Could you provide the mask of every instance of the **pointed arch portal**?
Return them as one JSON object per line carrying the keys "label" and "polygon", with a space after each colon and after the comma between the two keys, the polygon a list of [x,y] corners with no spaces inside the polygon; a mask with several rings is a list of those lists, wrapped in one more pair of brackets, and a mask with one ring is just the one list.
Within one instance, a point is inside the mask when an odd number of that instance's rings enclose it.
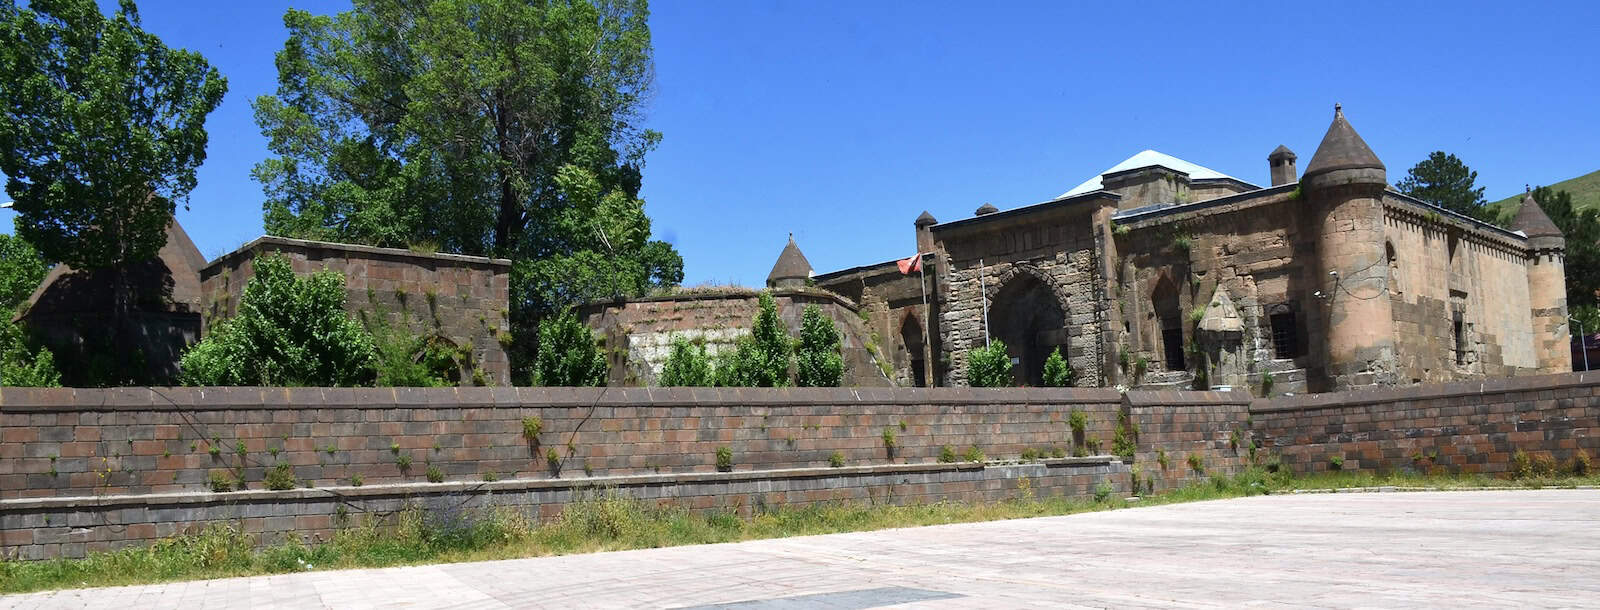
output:
{"label": "pointed arch portal", "polygon": [[1060,302],[1051,287],[1030,273],[1019,273],[1007,281],[995,294],[989,313],[991,335],[1005,342],[1014,363],[1013,371],[1017,385],[1042,386],[1043,363],[1058,346],[1067,355],[1066,319]]}

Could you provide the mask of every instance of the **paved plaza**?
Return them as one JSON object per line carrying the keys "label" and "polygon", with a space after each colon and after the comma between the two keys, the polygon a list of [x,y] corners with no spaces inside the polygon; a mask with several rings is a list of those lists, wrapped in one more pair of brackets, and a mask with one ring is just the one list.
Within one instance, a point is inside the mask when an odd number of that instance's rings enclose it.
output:
{"label": "paved plaza", "polygon": [[1600,598],[1600,490],[1545,490],[1282,495],[1142,508],[1079,515],[698,546],[450,565],[322,572],[0,597],[0,608],[412,608],[657,607],[861,609],[883,607],[960,608],[1065,607],[1160,608],[1267,607],[1408,607],[1427,608],[1594,607]]}

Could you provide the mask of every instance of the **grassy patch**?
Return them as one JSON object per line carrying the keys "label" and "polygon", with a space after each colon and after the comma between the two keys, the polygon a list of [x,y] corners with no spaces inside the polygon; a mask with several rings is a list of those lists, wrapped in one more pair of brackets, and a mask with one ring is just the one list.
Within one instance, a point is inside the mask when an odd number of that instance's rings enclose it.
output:
{"label": "grassy patch", "polygon": [[486,560],[711,543],[1070,514],[1111,509],[1228,498],[1304,489],[1393,486],[1456,489],[1511,485],[1557,487],[1600,484],[1600,476],[1508,480],[1483,476],[1376,475],[1352,472],[1328,473],[1305,477],[1253,468],[1233,477],[1214,477],[1129,503],[1105,484],[1094,489],[1098,499],[1035,498],[1031,492],[1012,500],[988,503],[942,503],[900,506],[881,504],[841,503],[767,510],[745,518],[733,512],[694,513],[597,491],[568,506],[561,517],[539,524],[512,508],[429,512],[417,506],[381,520],[364,521],[358,516],[340,514],[346,525],[327,542],[310,547],[295,540],[255,550],[252,536],[233,526],[215,525],[200,533],[76,560],[0,561],[0,593],[94,586],[108,586],[294,572],[315,569],[340,569]]}

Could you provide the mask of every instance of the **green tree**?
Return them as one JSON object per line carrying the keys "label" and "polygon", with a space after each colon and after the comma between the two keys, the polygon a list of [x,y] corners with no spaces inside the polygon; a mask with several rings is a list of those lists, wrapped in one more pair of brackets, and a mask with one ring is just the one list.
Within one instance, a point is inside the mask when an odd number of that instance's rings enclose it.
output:
{"label": "green tree", "polygon": [[606,383],[607,366],[591,330],[579,321],[575,314],[568,310],[539,322],[539,349],[535,366],[534,383],[541,386],[583,387],[602,386]]}
{"label": "green tree", "polygon": [[1396,184],[1398,190],[1407,195],[1464,215],[1482,220],[1490,220],[1485,206],[1484,187],[1475,187],[1476,174],[1455,155],[1436,150],[1408,171],[1407,176]]}
{"label": "green tree", "polygon": [[353,386],[373,383],[376,353],[371,335],[345,313],[345,283],[342,274],[325,270],[306,277],[296,277],[288,260],[278,255],[257,256],[253,263],[254,273],[242,294],[237,315],[212,327],[206,338],[183,355],[180,365],[185,382],[192,385],[295,386]]}
{"label": "green tree", "polygon": [[1011,360],[1004,343],[998,339],[993,339],[987,347],[978,347],[969,351],[968,360],[968,382],[971,387],[1010,387],[1014,382]]}
{"label": "green tree", "polygon": [[663,367],[662,375],[659,380],[661,386],[672,387],[695,386],[702,387],[715,385],[715,379],[711,361],[703,345],[696,344],[682,337],[677,337],[673,339],[669,355]]}
{"label": "green tree", "polygon": [[27,241],[17,236],[0,234],[0,316],[9,321],[13,312],[30,297],[48,272],[48,267],[43,259]]}
{"label": "green tree", "polygon": [[784,387],[790,384],[789,371],[793,344],[786,327],[779,315],[773,298],[769,292],[762,292],[758,297],[759,310],[754,319],[750,341],[740,347],[749,353],[742,360],[749,364],[747,382],[754,387]]}
{"label": "green tree", "polygon": [[143,28],[133,1],[123,0],[112,18],[103,17],[94,0],[32,0],[22,9],[15,0],[0,0],[0,130],[0,171],[7,175],[6,191],[15,201],[18,234],[36,247],[46,260],[63,262],[80,271],[111,269],[117,327],[112,334],[119,354],[129,351],[134,338],[126,322],[131,305],[126,267],[155,257],[165,242],[165,230],[177,200],[185,199],[196,183],[195,170],[205,159],[207,136],[203,121],[219,104],[227,88],[225,79],[197,52],[169,48]]}
{"label": "green tree", "polygon": [[659,142],[660,135],[642,127],[642,109],[651,92],[654,62],[644,0],[355,0],[352,10],[326,17],[292,9],[284,15],[289,38],[277,56],[279,90],[254,102],[256,117],[275,156],[256,166],[254,176],[265,186],[265,226],[271,234],[399,247],[428,242],[447,252],[508,257],[514,260],[511,313],[517,371],[524,376],[538,321],[570,305],[599,297],[634,296],[682,281],[682,259],[670,245],[650,238],[650,222],[638,197],[645,154]]}
{"label": "green tree", "polygon": [[844,367],[841,352],[841,338],[832,319],[827,316],[815,305],[807,305],[803,311],[801,325],[800,341],[795,354],[796,366],[796,385],[802,387],[837,387],[842,383]]}
{"label": "green tree", "polygon": [[1069,387],[1076,384],[1076,372],[1061,354],[1059,345],[1044,362],[1043,379],[1044,385],[1050,387]]}
{"label": "green tree", "polygon": [[9,313],[0,318],[0,386],[25,387],[52,387],[60,385],[60,376],[54,365],[53,355],[47,348],[41,347],[34,349],[30,347],[21,329],[10,321]]}

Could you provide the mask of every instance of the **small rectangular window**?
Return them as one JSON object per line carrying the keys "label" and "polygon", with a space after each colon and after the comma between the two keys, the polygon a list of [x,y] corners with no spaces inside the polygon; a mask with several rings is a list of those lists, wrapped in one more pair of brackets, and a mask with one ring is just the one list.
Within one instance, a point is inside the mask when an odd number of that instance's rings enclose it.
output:
{"label": "small rectangular window", "polygon": [[1464,329],[1464,323],[1461,315],[1459,312],[1455,314],[1453,321],[1453,332],[1455,347],[1455,360],[1457,365],[1465,365],[1467,361],[1466,339]]}
{"label": "small rectangular window", "polygon": [[1275,358],[1280,359],[1290,359],[1298,356],[1298,347],[1295,314],[1291,311],[1272,314],[1269,318]]}

